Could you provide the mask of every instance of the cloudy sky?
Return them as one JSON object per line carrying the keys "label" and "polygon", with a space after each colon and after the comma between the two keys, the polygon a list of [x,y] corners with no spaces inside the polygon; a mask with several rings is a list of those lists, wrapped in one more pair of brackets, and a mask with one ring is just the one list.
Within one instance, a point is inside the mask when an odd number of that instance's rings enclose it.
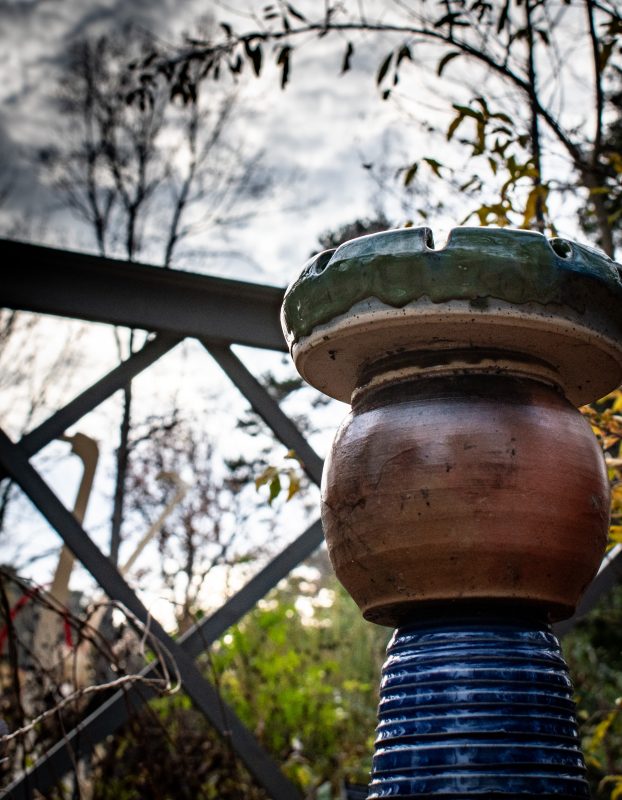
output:
{"label": "cloudy sky", "polygon": [[[379,191],[363,163],[388,164],[387,171],[440,149],[439,157],[461,168],[469,168],[441,138],[433,140],[420,124],[429,122],[445,130],[451,118],[451,99],[465,102],[483,90],[495,100],[496,87],[470,64],[466,71],[459,58],[447,68],[443,86],[432,79],[437,54],[429,53],[431,70],[419,69],[426,57],[417,49],[418,65],[397,88],[390,102],[381,102],[374,78],[379,63],[395,42],[375,35],[359,37],[350,73],[339,76],[346,41],[337,37],[316,38],[295,47],[289,86],[282,92],[268,46],[262,78],[241,80],[235,124],[248,152],[263,152],[263,166],[274,182],[274,191],[257,204],[259,212],[245,224],[210,232],[192,241],[199,258],[179,260],[178,267],[283,285],[287,283],[315,246],[318,234],[362,216],[372,215],[383,205],[396,224],[406,218],[397,201]],[[87,231],[62,209],[59,194],[49,187],[49,174],[37,167],[37,154],[62,141],[67,129],[57,107],[59,84],[70,47],[79,40],[108,33],[130,23],[153,33],[162,45],[174,47],[188,33],[226,19],[238,30],[257,29],[257,15],[267,3],[234,0],[140,0],[131,3],[113,0],[0,0],[0,169],[9,174],[11,193],[0,212],[0,226],[3,233],[77,249],[94,248]],[[583,19],[573,8],[564,11],[564,31],[555,49],[563,80],[546,80],[547,62],[539,61],[543,96],[555,113],[564,111],[566,125],[588,125],[584,93],[590,84],[589,52],[582,52],[572,27],[584,28]],[[400,7],[382,0],[351,0],[351,7],[360,9],[371,18],[389,19],[387,9]],[[430,221],[439,240],[469,209],[457,207],[452,220],[437,216]],[[578,233],[563,205],[555,209],[557,228],[571,237]],[[298,0],[297,7],[315,17],[321,5],[316,0]],[[563,179],[564,165],[548,160]],[[145,260],[157,261],[155,254],[144,253]]]}
{"label": "cloudy sky", "polygon": [[[376,212],[379,202],[367,170],[362,165],[394,146],[404,145],[399,115],[393,107],[380,101],[373,77],[378,58],[373,48],[357,56],[357,70],[338,78],[344,47],[343,41],[325,41],[300,49],[293,62],[291,84],[282,92],[276,70],[268,66],[261,80],[251,79],[240,88],[245,110],[237,124],[249,146],[265,152],[264,165],[275,175],[275,190],[245,227],[238,226],[195,243],[208,254],[198,261],[179,263],[181,267],[284,286],[298,272],[323,231]],[[56,144],[67,130],[57,106],[58,87],[69,48],[81,38],[101,35],[130,22],[154,33],[162,42],[175,44],[185,31],[192,31],[196,20],[210,13],[246,26],[253,21],[217,4],[195,0],[146,0],[142,2],[63,0],[0,0],[0,170],[9,176],[11,191],[0,213],[0,234],[72,249],[95,250],[87,230],[60,204],[46,174],[37,165],[37,154]],[[36,391],[69,336],[73,338],[76,367],[66,381],[53,383],[47,400],[28,427],[32,427],[115,364],[116,353],[112,332],[105,327],[44,318],[33,333],[26,327],[4,357],[16,367],[30,346],[38,355],[29,365],[32,379],[4,393],[0,401],[1,425],[17,438],[32,391]],[[233,430],[246,405],[198,346],[189,345],[185,352],[177,349],[133,383],[137,417],[171,405],[170,389],[175,386],[176,402],[192,413],[206,413],[206,431],[224,430],[230,448],[245,450]],[[100,456],[94,495],[86,520],[87,529],[104,551],[107,547],[114,456],[121,405],[118,395],[81,421],[76,429],[100,440]],[[0,560],[21,565],[58,546],[58,538],[26,502],[13,505],[10,537],[3,539]],[[70,508],[81,469],[64,444],[52,443],[35,463]],[[279,368],[280,355],[241,353],[257,375],[269,367]],[[290,538],[300,532],[304,514],[292,504],[281,527]],[[44,583],[56,564],[54,555],[23,570]],[[341,406],[323,426],[332,430],[345,413]],[[88,585],[85,574],[78,573],[78,586]],[[326,437],[315,444],[325,450]]]}
{"label": "cloudy sky", "polygon": [[[282,92],[275,69],[268,65],[261,80],[242,81],[240,118],[237,123],[248,146],[264,152],[263,163],[276,182],[272,195],[261,202],[260,213],[246,225],[210,233],[208,245],[199,238],[193,244],[209,252],[201,262],[181,263],[182,267],[279,284],[286,283],[308,256],[321,232],[361,216],[372,215],[382,202],[363,162],[375,161],[388,149],[407,158],[413,150],[413,129],[392,104],[381,103],[373,77],[383,42],[375,39],[357,53],[351,73],[338,77],[345,42],[334,40],[301,47],[294,57],[290,85]],[[119,0],[84,2],[77,0],[5,0],[0,3],[0,151],[12,185],[2,219],[5,233],[73,248],[93,248],[93,243],[85,230],[59,206],[59,195],[50,189],[48,176],[36,165],[37,153],[50,147],[63,135],[63,122],[56,104],[58,85],[69,47],[80,38],[98,36],[130,21],[154,33],[162,42],[174,44],[203,18],[227,19],[242,28],[254,24],[247,12],[251,4],[227,4],[163,0],[126,3]]]}
{"label": "cloudy sky", "polygon": [[[285,286],[294,277],[315,247],[319,233],[372,214],[382,206],[397,223],[402,212],[397,201],[380,194],[363,163],[400,165],[432,153],[438,144],[413,122],[412,112],[443,129],[450,119],[447,97],[433,94],[426,73],[418,72],[398,93],[395,102],[382,103],[374,79],[379,62],[392,45],[378,37],[364,39],[358,44],[350,73],[339,75],[346,40],[328,37],[301,45],[294,54],[290,85],[282,92],[277,71],[268,65],[261,79],[242,83],[238,131],[251,149],[264,152],[264,165],[274,177],[275,191],[259,203],[259,211],[246,225],[211,231],[194,242],[199,257],[178,262],[177,267]],[[186,0],[0,0],[0,182],[8,174],[11,190],[0,212],[0,234],[73,249],[95,250],[91,236],[60,203],[46,173],[37,167],[37,154],[60,142],[68,127],[58,111],[59,82],[70,46],[81,38],[102,35],[130,22],[152,32],[163,43],[173,45],[202,18],[225,19],[244,30],[256,26],[247,9],[265,4]],[[169,386],[180,392],[177,399],[200,414],[208,405],[209,394],[228,391],[226,382],[214,366],[209,367],[204,353],[181,355],[176,351],[136,382],[137,407],[144,413],[169,403]],[[81,359],[75,380],[51,396],[49,408],[40,408],[41,418],[114,365],[116,354],[111,332],[101,325],[78,330]],[[120,406],[119,398],[112,398],[99,414],[83,421],[81,430],[102,440],[103,487],[88,524],[105,548],[113,457]],[[205,428],[220,426],[227,436],[242,405],[236,392],[231,392],[219,410],[211,405]],[[564,106],[583,125],[580,84],[586,82],[579,52],[568,67],[574,91],[563,96]],[[72,323],[51,319],[39,330],[47,345],[60,348]],[[482,76],[452,64],[446,74],[459,80],[469,98],[481,88]],[[13,411],[20,406],[12,395],[0,403],[4,424],[13,436],[20,430]],[[453,222],[438,216],[430,220],[438,244],[451,226],[470,210],[464,205],[456,209]],[[64,469],[51,480],[69,504],[75,491],[75,478]],[[269,359],[255,353],[245,356],[256,375],[268,367]],[[383,9],[384,0],[355,0],[370,10]],[[325,427],[334,427],[344,415],[344,407],[335,409]],[[556,219],[561,232],[576,235],[576,229],[566,228],[563,208]],[[319,0],[298,0],[296,6],[317,11]],[[25,531],[33,532],[32,516],[24,516]],[[414,197],[419,206],[426,206],[427,197]],[[455,160],[455,154],[442,151],[438,156]],[[15,541],[9,558],[23,546]],[[57,543],[57,537],[49,532],[48,542]],[[451,79],[444,89],[451,94]],[[26,384],[22,401],[28,401]],[[575,46],[571,36],[566,46]]]}

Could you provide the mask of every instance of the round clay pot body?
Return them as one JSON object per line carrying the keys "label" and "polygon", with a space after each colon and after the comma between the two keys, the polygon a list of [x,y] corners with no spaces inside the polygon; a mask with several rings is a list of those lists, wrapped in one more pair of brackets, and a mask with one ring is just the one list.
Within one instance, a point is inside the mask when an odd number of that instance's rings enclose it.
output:
{"label": "round clay pot body", "polygon": [[337,575],[369,620],[394,626],[431,604],[455,601],[482,601],[491,609],[495,601],[531,603],[552,620],[571,615],[581,595],[599,567],[606,544],[609,509],[609,489],[603,456],[587,422],[561,394],[548,385],[527,379],[472,374],[450,377],[410,380],[359,393],[353,409],[340,428],[325,468],[322,490],[322,517],[330,557]]}

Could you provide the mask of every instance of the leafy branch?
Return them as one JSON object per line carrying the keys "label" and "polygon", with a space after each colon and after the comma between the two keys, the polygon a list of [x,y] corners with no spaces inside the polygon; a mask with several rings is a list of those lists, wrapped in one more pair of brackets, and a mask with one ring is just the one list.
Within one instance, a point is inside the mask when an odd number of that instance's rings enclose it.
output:
{"label": "leafy branch", "polygon": [[[462,117],[455,117],[448,131],[448,141],[467,117],[476,124],[472,156],[487,156],[492,173],[504,169],[508,176],[497,202],[477,212],[480,219],[504,224],[514,213],[522,213],[522,225],[543,230],[548,223],[547,201],[555,183],[544,175],[544,132],[565,153],[575,177],[574,188],[583,190],[596,221],[600,245],[611,255],[614,249],[613,229],[621,216],[607,206],[612,189],[611,172],[615,168],[605,140],[603,122],[608,99],[605,87],[622,74],[619,45],[622,34],[622,15],[614,3],[581,0],[585,15],[584,35],[592,48],[594,71],[590,103],[596,126],[592,137],[586,136],[581,128],[566,126],[547,89],[545,101],[540,85],[559,81],[561,61],[554,62],[555,38],[563,27],[564,6],[559,9],[546,0],[506,0],[498,5],[485,2],[426,4],[420,0],[397,0],[386,5],[403,16],[372,20],[340,3],[326,3],[322,12],[310,19],[291,3],[275,2],[265,6],[255,30],[239,32],[226,22],[221,27],[224,37],[211,40],[188,40],[183,48],[172,54],[158,53],[139,71],[145,92],[158,74],[164,74],[170,82],[172,94],[191,100],[193,75],[217,79],[224,69],[237,77],[246,68],[259,77],[270,54],[279,70],[283,89],[289,83],[296,47],[313,39],[330,35],[345,40],[340,69],[342,75],[354,66],[356,37],[363,34],[398,38],[397,44],[381,56],[374,76],[383,100],[389,98],[400,81],[405,65],[421,66],[421,47],[430,45],[436,55],[436,75],[440,78],[460,59],[483,68],[522,101],[525,114],[513,115],[504,110],[495,112],[496,118],[477,106],[481,97],[462,107]],[[519,181],[530,186],[519,210],[508,199]],[[486,129],[492,123],[508,128],[497,132],[504,142],[489,140]],[[550,55],[552,73],[543,72],[539,50]],[[498,149],[514,148],[513,163]],[[441,164],[436,168],[428,158],[428,166],[443,179]],[[411,182],[416,172],[414,165],[405,173]]]}

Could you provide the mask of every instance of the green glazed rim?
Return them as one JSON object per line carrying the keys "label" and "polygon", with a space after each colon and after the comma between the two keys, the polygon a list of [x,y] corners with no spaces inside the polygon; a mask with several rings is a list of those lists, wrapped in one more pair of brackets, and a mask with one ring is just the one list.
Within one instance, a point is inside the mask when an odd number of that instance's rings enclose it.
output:
{"label": "green glazed rim", "polygon": [[282,311],[282,326],[290,348],[317,328],[346,313],[360,301],[376,298],[389,307],[400,308],[425,296],[435,303],[468,299],[474,308],[485,309],[491,299],[519,305],[530,303],[571,309],[581,314],[592,309],[606,314],[616,326],[622,325],[622,267],[600,251],[562,238],[548,239],[540,233],[524,230],[465,227],[452,230],[445,248],[434,250],[432,230],[423,227],[393,230],[361,237],[315,256],[305,264],[300,275],[286,290]]}

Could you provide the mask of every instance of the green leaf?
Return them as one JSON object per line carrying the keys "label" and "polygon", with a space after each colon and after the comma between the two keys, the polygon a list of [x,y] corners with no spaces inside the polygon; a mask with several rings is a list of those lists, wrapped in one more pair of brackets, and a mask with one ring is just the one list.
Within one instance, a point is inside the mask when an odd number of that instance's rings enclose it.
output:
{"label": "green leaf", "polygon": [[251,62],[256,76],[259,77],[262,65],[262,49],[260,44],[257,44],[254,48],[251,44],[249,40],[244,40],[244,48],[247,56]]}
{"label": "green leaf", "polygon": [[440,178],[442,177],[440,171],[440,169],[442,166],[438,161],[432,158],[424,158],[423,161],[427,163],[430,167],[436,176]]}
{"label": "green leaf", "polygon": [[404,186],[407,187],[410,185],[415,177],[418,170],[419,164],[418,162],[414,162],[406,171],[404,177]]}
{"label": "green leaf", "polygon": [[458,128],[462,123],[465,119],[465,114],[461,111],[454,119],[449,126],[447,131],[446,136],[447,141],[450,141],[453,137]]}
{"label": "green leaf", "polygon": [[392,50],[385,58],[381,64],[377,76],[377,85],[380,85],[385,77],[391,64],[394,54]]}
{"label": "green leaf", "polygon": [[481,155],[485,150],[486,137],[485,122],[483,118],[478,120],[476,125],[477,137],[476,142],[474,146],[474,155]]}
{"label": "green leaf", "polygon": [[483,117],[482,112],[477,111],[469,106],[465,106],[457,104],[453,104],[453,108],[457,111],[466,116],[476,119],[482,119]]}
{"label": "green leaf", "polygon": [[277,64],[282,67],[281,82],[281,88],[284,89],[289,79],[290,63],[290,53],[292,48],[288,45],[282,47],[277,58]]}
{"label": "green leaf", "polygon": [[278,471],[271,481],[269,487],[269,497],[268,501],[271,506],[275,498],[276,499],[281,491],[281,483]]}
{"label": "green leaf", "polygon": [[257,490],[262,486],[268,483],[273,480],[275,476],[278,476],[278,469],[274,466],[268,466],[260,475],[256,477],[254,482]]}
{"label": "green leaf", "polygon": [[497,112],[495,113],[490,115],[491,118],[498,119],[505,123],[509,125],[512,125],[512,119],[506,114],[501,112]]}
{"label": "green leaf", "polygon": [[350,70],[351,66],[351,59],[354,52],[354,48],[352,43],[348,42],[344,56],[342,64],[341,74],[342,74]]}
{"label": "green leaf", "polygon": [[491,115],[490,114],[487,103],[484,97],[480,96],[479,96],[475,98],[475,102],[478,102],[487,118]]}
{"label": "green leaf", "polygon": [[502,134],[507,137],[512,136],[512,131],[506,126],[503,125],[494,127],[491,131],[492,134]]}
{"label": "green leaf", "polygon": [[459,186],[459,192],[464,192],[474,187],[477,192],[481,189],[482,183],[481,179],[475,175]]}
{"label": "green leaf", "polygon": [[459,52],[455,51],[446,54],[440,61],[437,68],[437,74],[440,78],[444,69],[450,61],[462,54]]}

